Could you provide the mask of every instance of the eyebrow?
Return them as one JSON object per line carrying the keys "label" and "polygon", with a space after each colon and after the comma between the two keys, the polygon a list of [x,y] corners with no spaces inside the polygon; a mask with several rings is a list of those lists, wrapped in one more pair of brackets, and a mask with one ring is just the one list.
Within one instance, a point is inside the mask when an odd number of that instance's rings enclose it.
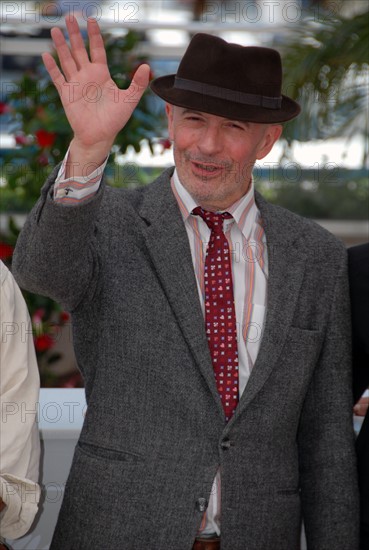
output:
{"label": "eyebrow", "polygon": [[248,127],[250,126],[250,122],[248,121],[242,121],[235,119],[227,119],[228,121],[239,125]]}
{"label": "eyebrow", "polygon": [[194,110],[190,109],[183,109],[182,112],[182,114],[186,114],[191,113],[201,115],[203,114],[199,111]]}

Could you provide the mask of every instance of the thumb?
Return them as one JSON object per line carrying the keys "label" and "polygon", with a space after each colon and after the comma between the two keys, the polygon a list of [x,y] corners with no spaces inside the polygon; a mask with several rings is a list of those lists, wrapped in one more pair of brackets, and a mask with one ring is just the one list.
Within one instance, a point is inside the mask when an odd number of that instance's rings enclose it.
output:
{"label": "thumb", "polygon": [[134,75],[131,83],[129,87],[121,92],[123,94],[125,103],[132,103],[132,109],[138,103],[149,83],[150,68],[148,64],[143,64],[139,66]]}
{"label": "thumb", "polygon": [[145,63],[139,66],[134,75],[132,81],[133,82],[139,87],[143,87],[145,90],[148,85],[149,81],[150,73],[151,70],[149,65]]}

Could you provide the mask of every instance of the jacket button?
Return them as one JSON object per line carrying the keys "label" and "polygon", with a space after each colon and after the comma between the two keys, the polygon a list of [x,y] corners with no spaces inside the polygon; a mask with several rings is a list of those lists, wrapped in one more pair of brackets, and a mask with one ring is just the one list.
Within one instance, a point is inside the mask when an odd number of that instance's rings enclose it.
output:
{"label": "jacket button", "polygon": [[222,439],[221,446],[222,450],[227,450],[232,446],[232,442],[228,439],[224,439],[223,441]]}
{"label": "jacket button", "polygon": [[202,513],[206,511],[208,504],[207,500],[205,498],[201,497],[197,499],[196,506],[197,510]]}

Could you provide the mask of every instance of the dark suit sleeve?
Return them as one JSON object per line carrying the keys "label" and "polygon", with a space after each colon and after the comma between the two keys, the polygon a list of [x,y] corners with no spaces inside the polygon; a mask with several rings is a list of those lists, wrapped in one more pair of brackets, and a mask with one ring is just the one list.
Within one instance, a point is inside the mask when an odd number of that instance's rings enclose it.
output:
{"label": "dark suit sleeve", "polygon": [[361,245],[348,249],[349,267],[350,293],[352,313],[353,347],[353,389],[355,402],[360,398],[363,393],[369,386],[369,243]]}
{"label": "dark suit sleeve", "polygon": [[53,185],[59,167],[57,167],[45,184],[42,189],[40,198],[30,213],[18,239],[12,260],[12,271],[19,285],[32,292],[50,297],[61,304],[69,311],[73,311],[88,294],[92,297],[96,289],[99,267],[99,255],[97,239],[95,239],[95,223],[102,199],[104,186],[103,184],[95,196],[79,205],[72,206],[55,203],[52,197]]}
{"label": "dark suit sleeve", "polygon": [[358,548],[359,522],[359,508],[352,414],[351,339],[350,310],[347,272],[346,251],[342,250],[341,268],[332,282],[334,290],[328,325],[322,349],[306,397],[301,417],[298,441],[302,506],[307,540],[309,549],[318,550],[328,549],[345,550]]}

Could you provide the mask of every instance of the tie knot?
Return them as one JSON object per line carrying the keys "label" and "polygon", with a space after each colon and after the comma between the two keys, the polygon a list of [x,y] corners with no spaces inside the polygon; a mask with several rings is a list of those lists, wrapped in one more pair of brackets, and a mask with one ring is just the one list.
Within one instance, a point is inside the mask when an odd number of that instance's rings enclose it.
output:
{"label": "tie knot", "polygon": [[212,231],[219,232],[223,231],[223,219],[231,219],[232,217],[231,213],[225,212],[217,213],[205,210],[200,207],[196,207],[192,212],[193,214],[201,217]]}

